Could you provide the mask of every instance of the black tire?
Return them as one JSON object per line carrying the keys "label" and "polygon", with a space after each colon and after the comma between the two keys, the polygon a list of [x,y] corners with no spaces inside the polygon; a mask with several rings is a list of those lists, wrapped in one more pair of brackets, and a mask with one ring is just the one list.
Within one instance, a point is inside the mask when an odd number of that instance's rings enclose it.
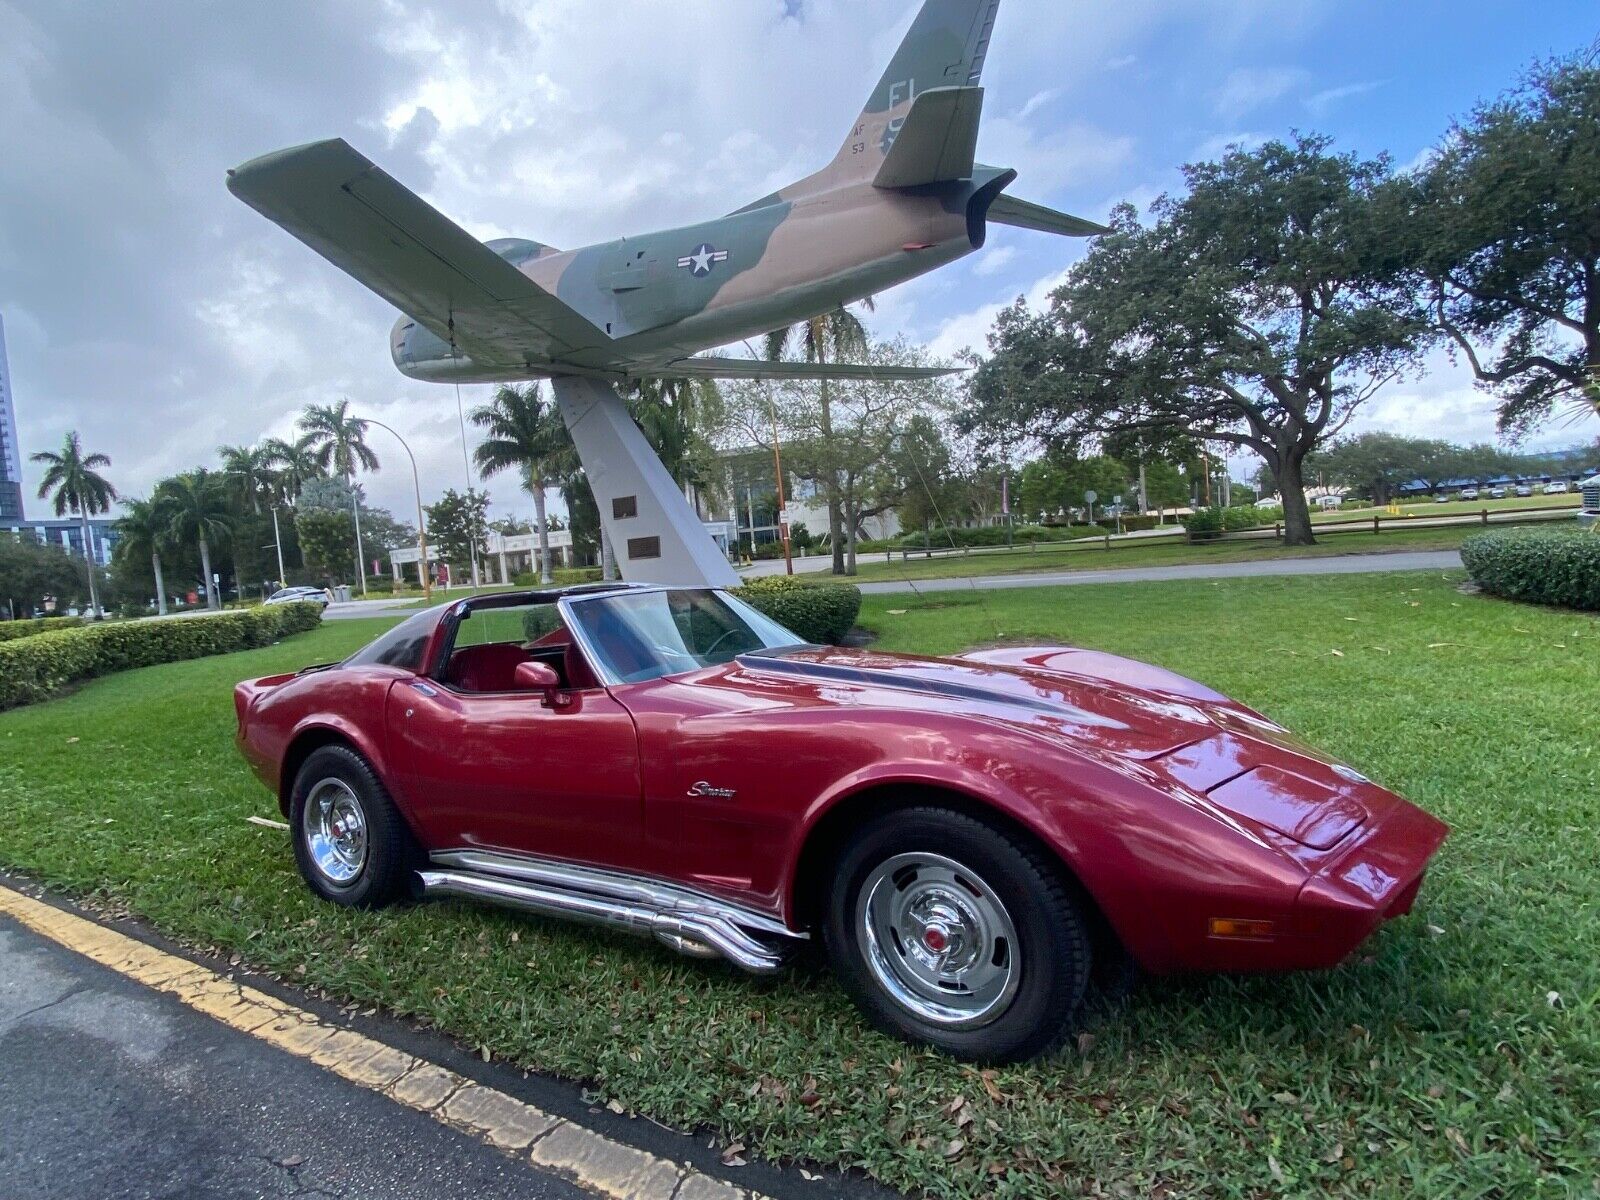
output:
{"label": "black tire", "polygon": [[[926,1043],[960,1058],[989,1063],[1019,1062],[1049,1052],[1067,1035],[1079,1010],[1092,970],[1091,938],[1085,914],[1062,867],[1038,849],[985,822],[949,809],[931,806],[900,809],[876,819],[857,831],[838,856],[822,931],[829,958],[843,986],[877,1028],[908,1041]],[[909,896],[908,886],[949,887],[935,883],[922,884],[916,865],[895,872],[892,863],[922,854],[934,856],[971,874],[966,889],[997,904],[1015,932],[1016,947],[1001,947],[995,938],[994,963],[1009,963],[1018,978],[995,996],[994,1006],[975,1027],[955,1027],[929,1018],[895,994],[884,980],[896,978],[894,968],[883,965],[894,955],[873,952],[867,944],[877,938],[866,929],[879,901],[862,893],[881,869],[891,874],[878,877],[877,887]]]}
{"label": "black tire", "polygon": [[[414,839],[380,779],[361,755],[345,745],[328,745],[313,752],[300,768],[291,794],[290,813],[291,835],[297,867],[310,888],[321,898],[348,908],[378,909],[406,897],[418,856]],[[354,801],[365,829],[359,865],[348,878],[337,878],[339,870],[351,870],[350,864],[339,860],[333,873],[319,865],[311,847],[313,836],[308,830],[307,802],[324,788],[345,803],[345,796]]]}

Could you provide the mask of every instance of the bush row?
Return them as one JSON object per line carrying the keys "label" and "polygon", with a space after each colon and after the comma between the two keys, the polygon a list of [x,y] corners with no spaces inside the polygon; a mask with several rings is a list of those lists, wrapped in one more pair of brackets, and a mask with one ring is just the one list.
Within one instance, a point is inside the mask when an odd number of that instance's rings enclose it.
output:
{"label": "bush row", "polygon": [[787,576],[777,576],[751,580],[734,594],[811,644],[840,645],[855,625],[862,603],[861,591],[853,585],[840,583],[819,583]]}
{"label": "bush row", "polygon": [[[588,568],[556,569],[552,571],[553,587],[570,587],[602,582],[604,572],[598,567]],[[513,577],[513,586],[523,589],[537,589],[542,587],[538,571],[521,573]]]}
{"label": "bush row", "polygon": [[1600,532],[1571,528],[1557,529],[1524,528],[1489,532],[1466,539],[1460,548],[1463,561],[1474,582],[1487,592],[1510,599],[1589,611],[1600,611]]}
{"label": "bush row", "polygon": [[[1104,536],[1109,530],[1098,525],[1066,526],[1046,526],[1019,524],[1010,531],[1003,525],[933,531],[931,539],[934,550],[956,548],[988,548],[1051,542],[1064,542]],[[895,543],[896,547],[916,551],[926,551],[929,539],[925,532],[917,531],[904,535]]]}
{"label": "bush row", "polygon": [[1183,522],[1186,531],[1190,536],[1249,531],[1262,528],[1262,520],[1257,510],[1252,507],[1235,506],[1226,508],[1216,506],[1197,510]]}
{"label": "bush row", "polygon": [[53,631],[0,644],[0,711],[41,700],[68,684],[139,667],[186,660],[266,646],[282,637],[314,629],[322,619],[319,605],[305,603],[255,608],[213,616],[171,620],[115,622]]}
{"label": "bush row", "polygon": [[84,623],[79,617],[48,617],[44,618],[0,622],[0,643],[33,636],[41,633],[78,627]]}

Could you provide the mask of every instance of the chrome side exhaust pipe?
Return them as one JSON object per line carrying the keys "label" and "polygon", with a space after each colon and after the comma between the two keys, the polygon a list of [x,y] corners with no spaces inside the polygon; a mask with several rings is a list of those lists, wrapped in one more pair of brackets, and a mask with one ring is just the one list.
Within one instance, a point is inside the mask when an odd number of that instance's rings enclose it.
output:
{"label": "chrome side exhaust pipe", "polygon": [[726,915],[713,911],[673,911],[650,904],[514,878],[457,870],[424,870],[417,873],[423,896],[462,898],[654,938],[677,951],[698,958],[724,958],[750,973],[769,974],[782,967],[783,953],[747,932]]}

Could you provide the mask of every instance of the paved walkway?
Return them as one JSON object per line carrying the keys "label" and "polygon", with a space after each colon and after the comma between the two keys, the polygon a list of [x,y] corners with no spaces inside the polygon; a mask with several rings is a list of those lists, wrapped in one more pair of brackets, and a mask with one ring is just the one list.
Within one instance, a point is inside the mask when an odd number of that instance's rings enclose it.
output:
{"label": "paved walkway", "polygon": [[864,594],[927,593],[985,589],[1007,589],[1116,583],[1284,576],[1312,576],[1431,570],[1459,570],[1463,566],[1458,551],[1414,552],[1259,560],[1241,562],[1089,571],[1070,571],[908,581],[865,582],[859,585]]}

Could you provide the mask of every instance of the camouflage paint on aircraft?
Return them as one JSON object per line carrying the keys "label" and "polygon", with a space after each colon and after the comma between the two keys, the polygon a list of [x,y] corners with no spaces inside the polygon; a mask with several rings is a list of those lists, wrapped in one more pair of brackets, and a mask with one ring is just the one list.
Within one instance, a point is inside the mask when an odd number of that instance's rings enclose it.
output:
{"label": "camouflage paint on aircraft", "polygon": [[617,380],[646,377],[925,376],[932,370],[764,363],[696,355],[822,313],[915,278],[983,247],[989,221],[1078,237],[1102,231],[1100,226],[1002,195],[1017,174],[973,162],[983,95],[980,83],[1000,0],[927,0],[834,159],[819,172],[727,216],[698,224],[563,252],[520,238],[481,244],[341,141],[316,143],[256,159],[230,173],[229,189],[407,313],[395,327],[390,346],[398,369],[419,380],[495,382],[578,375]]}

